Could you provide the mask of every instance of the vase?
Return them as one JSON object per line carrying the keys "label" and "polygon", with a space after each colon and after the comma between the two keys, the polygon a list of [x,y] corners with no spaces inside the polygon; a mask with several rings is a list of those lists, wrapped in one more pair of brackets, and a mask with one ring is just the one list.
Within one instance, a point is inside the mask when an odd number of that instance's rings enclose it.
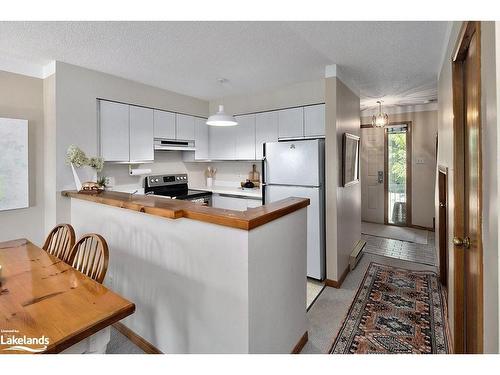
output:
{"label": "vase", "polygon": [[79,192],[82,188],[82,183],[87,182],[97,182],[97,173],[95,169],[89,166],[85,166],[78,168],[76,168],[71,162],[71,166],[76,188]]}

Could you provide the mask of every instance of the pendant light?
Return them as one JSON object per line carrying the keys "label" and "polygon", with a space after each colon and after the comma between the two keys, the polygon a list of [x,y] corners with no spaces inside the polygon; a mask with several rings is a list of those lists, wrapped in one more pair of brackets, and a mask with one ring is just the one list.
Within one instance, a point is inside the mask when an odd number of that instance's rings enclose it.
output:
{"label": "pendant light", "polygon": [[377,115],[373,115],[372,118],[372,126],[375,127],[384,127],[388,125],[389,123],[388,114],[386,113],[382,113],[382,101],[377,101],[377,102],[379,106],[379,112]]}
{"label": "pendant light", "polygon": [[[224,107],[221,103],[218,107],[218,111],[216,114],[212,115],[207,119],[206,124],[212,126],[218,126],[222,127],[239,125],[234,116],[226,114],[224,111]],[[227,79],[219,78],[218,83],[222,85],[227,82]]]}

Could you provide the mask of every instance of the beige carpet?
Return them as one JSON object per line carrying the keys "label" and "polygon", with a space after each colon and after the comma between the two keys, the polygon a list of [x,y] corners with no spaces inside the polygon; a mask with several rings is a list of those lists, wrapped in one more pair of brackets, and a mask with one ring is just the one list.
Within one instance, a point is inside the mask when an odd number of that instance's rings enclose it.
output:
{"label": "beige carpet", "polygon": [[368,235],[393,239],[410,242],[421,244],[428,244],[428,231],[413,228],[393,226],[373,223],[366,222],[362,222],[361,229],[361,233]]}

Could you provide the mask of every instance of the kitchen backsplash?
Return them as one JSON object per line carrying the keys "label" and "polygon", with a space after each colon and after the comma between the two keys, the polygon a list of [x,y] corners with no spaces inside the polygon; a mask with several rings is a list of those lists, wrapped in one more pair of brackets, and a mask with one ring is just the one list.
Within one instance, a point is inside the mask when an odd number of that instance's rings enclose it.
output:
{"label": "kitchen backsplash", "polygon": [[[214,185],[220,184],[220,186],[238,186],[241,181],[245,181],[248,177],[249,173],[252,169],[252,165],[256,164],[258,173],[261,172],[261,162],[235,161],[197,162],[183,162],[181,151],[174,151],[170,152],[155,152],[155,162],[150,164],[143,164],[134,167],[143,168],[149,168],[152,170],[151,174],[170,174],[187,173],[190,186],[197,187],[201,187],[206,186],[205,171],[209,165],[218,170],[214,179]],[[114,186],[120,186],[124,185],[142,187],[143,176],[129,176],[129,166],[124,164],[105,163],[105,166],[101,175],[114,178]]]}

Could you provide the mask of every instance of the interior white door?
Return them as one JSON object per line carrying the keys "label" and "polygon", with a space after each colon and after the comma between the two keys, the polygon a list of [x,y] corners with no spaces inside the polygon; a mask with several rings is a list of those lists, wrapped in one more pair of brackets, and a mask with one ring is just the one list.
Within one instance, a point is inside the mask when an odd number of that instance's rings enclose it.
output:
{"label": "interior white door", "polygon": [[320,156],[319,140],[301,140],[293,141],[266,143],[265,183],[270,184],[293,185],[308,186],[320,186],[320,166],[319,162]]}
{"label": "interior white door", "polygon": [[362,220],[377,223],[384,223],[384,132],[384,128],[361,128],[361,164],[360,168],[361,176],[362,204]]}
{"label": "interior white door", "polygon": [[320,188],[314,188],[290,186],[284,186],[268,185],[265,187],[266,203],[268,203],[290,197],[310,198],[310,204],[307,208],[307,276],[317,279],[324,279],[325,273],[325,269],[324,265],[325,259],[324,234],[322,217],[324,212],[321,209],[322,201]]}

